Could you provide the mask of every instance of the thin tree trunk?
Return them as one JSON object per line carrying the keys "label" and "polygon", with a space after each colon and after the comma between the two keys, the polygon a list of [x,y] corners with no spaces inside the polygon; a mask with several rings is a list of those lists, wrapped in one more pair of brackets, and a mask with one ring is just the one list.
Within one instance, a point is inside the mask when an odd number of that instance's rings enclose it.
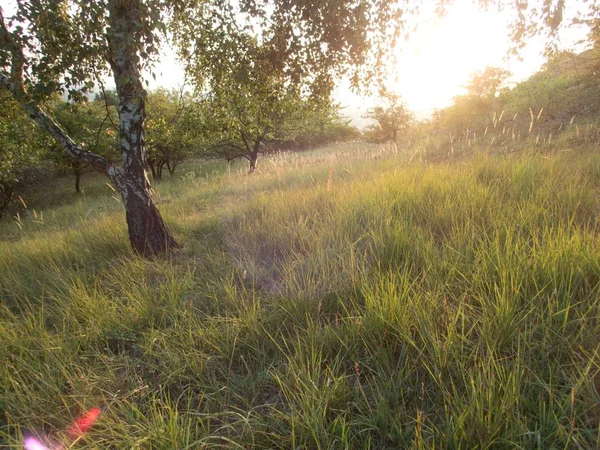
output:
{"label": "thin tree trunk", "polygon": [[75,190],[77,194],[81,194],[82,190],[81,189],[81,169],[80,162],[76,160],[72,161],[71,166],[73,170],[73,174],[75,178]]}
{"label": "thin tree trunk", "polygon": [[158,181],[162,180],[162,175],[165,163],[165,160],[163,159],[158,162],[156,170],[156,180]]}
{"label": "thin tree trunk", "polygon": [[154,161],[147,160],[149,168],[150,167],[153,179],[154,181],[156,178],[156,172],[155,165]]}
{"label": "thin tree trunk", "polygon": [[252,150],[248,156],[249,162],[249,172],[247,173],[251,174],[256,170],[258,154],[259,152],[261,140],[257,140],[254,145]]}
{"label": "thin tree trunk", "polygon": [[256,167],[257,158],[257,154],[251,153],[249,156],[249,169],[248,173],[251,174],[255,171]]}
{"label": "thin tree trunk", "polygon": [[75,174],[75,189],[77,194],[81,194],[81,173],[78,171],[76,171]]}

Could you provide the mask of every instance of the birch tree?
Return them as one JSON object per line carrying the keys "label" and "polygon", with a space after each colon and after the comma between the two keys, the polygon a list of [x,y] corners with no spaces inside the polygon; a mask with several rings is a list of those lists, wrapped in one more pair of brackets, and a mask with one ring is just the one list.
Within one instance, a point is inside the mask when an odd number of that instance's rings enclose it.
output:
{"label": "birch tree", "polygon": [[[63,150],[72,157],[105,173],[117,188],[123,201],[130,240],[133,249],[143,255],[154,255],[179,245],[168,230],[154,202],[146,172],[144,129],[145,109],[145,92],[140,71],[158,52],[159,32],[163,28],[161,15],[164,4],[158,1],[124,0],[85,1],[36,0],[28,2],[20,1],[15,17],[5,18],[0,8],[0,86],[9,91],[30,117],[53,137]],[[108,73],[112,73],[118,95],[121,160],[119,164],[86,149],[74,141],[40,105],[43,99],[56,92],[68,92],[71,97],[81,96],[94,87],[94,81]]]}

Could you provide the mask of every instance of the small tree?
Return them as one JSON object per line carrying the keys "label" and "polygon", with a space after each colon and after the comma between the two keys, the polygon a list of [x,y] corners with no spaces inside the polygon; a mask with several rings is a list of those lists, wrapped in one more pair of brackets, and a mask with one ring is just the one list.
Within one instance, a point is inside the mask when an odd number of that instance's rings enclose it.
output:
{"label": "small tree", "polygon": [[401,100],[400,96],[389,92],[384,91],[381,94],[386,106],[377,106],[369,110],[365,117],[376,122],[368,127],[365,134],[372,139],[379,142],[387,142],[391,141],[396,145],[399,137],[410,127],[413,117]]}
{"label": "small tree", "polygon": [[469,82],[466,87],[469,94],[485,99],[492,100],[498,96],[506,87],[506,80],[511,75],[509,71],[498,67],[487,66],[484,70],[472,74]]}
{"label": "small tree", "polygon": [[189,93],[160,89],[148,94],[148,116],[147,120],[148,164],[155,180],[161,180],[164,167],[173,175],[177,167],[195,150],[199,149],[203,142],[202,117],[198,113],[199,103],[194,101]]}
{"label": "small tree", "polygon": [[[207,113],[207,135],[210,142],[206,149],[207,154],[231,160],[238,158],[246,158],[249,163],[249,174],[256,170],[258,156],[262,151],[270,149],[273,143],[292,139],[302,132],[306,124],[305,115],[307,100],[302,99],[298,86],[286,82],[286,80],[268,60],[260,60],[260,56],[256,56],[251,59],[240,56],[235,67],[221,71],[213,78],[214,82],[210,86],[211,91],[205,102],[205,109]],[[260,53],[259,49],[252,47],[253,52]]]}

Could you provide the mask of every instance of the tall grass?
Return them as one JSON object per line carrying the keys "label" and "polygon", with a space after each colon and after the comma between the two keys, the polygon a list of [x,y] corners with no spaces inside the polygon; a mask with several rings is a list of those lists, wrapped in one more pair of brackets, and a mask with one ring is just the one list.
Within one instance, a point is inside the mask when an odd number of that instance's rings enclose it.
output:
{"label": "tall grass", "polygon": [[[600,248],[597,237],[600,181],[600,156],[582,152],[506,157],[485,157],[433,165],[421,164],[392,149],[356,146],[345,153],[343,147],[264,160],[258,173],[248,177],[237,166],[204,170],[201,165],[182,167],[182,176],[157,186],[161,209],[186,248],[161,259],[142,260],[129,253],[120,206],[97,178],[93,195],[44,210],[45,223],[37,223],[32,213],[0,225],[0,361],[0,438],[6,446],[18,449],[24,435],[34,434],[68,442],[63,429],[81,410],[100,405],[105,409],[95,427],[73,448],[341,448],[596,448],[600,443],[600,343]],[[39,216],[41,207],[34,196],[26,200]]]}

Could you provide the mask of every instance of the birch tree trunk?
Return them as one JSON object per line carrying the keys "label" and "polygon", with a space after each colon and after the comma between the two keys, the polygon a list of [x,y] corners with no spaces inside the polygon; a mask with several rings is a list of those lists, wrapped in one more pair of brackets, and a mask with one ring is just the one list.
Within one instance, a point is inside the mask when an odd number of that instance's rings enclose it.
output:
{"label": "birch tree trunk", "polygon": [[116,89],[119,97],[120,141],[122,156],[122,170],[118,172],[114,180],[122,197],[125,208],[130,241],[133,248],[144,255],[157,254],[179,246],[168,230],[154,202],[146,170],[146,158],[144,122],[145,118],[145,100],[146,94],[142,84],[139,56],[135,44],[137,29],[141,24],[138,15],[139,11],[128,2],[120,0],[112,0],[110,4],[110,26],[107,38],[109,42],[111,56],[110,63],[114,74]]}

